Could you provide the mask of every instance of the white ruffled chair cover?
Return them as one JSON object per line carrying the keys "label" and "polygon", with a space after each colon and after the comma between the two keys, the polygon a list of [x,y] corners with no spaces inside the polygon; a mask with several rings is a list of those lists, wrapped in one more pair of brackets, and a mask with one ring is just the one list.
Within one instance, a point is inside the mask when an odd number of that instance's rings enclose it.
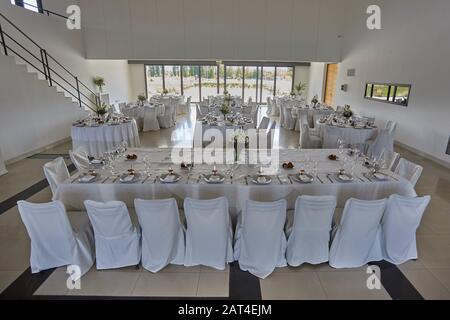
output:
{"label": "white ruffled chair cover", "polygon": [[175,199],[157,200],[147,200],[135,199],[134,203],[142,234],[142,264],[144,268],[152,272],[158,272],[169,264],[183,265],[184,261],[185,247],[185,242],[184,231],[180,221],[179,210]]}
{"label": "white ruffled chair cover", "polygon": [[145,106],[144,109],[143,130],[143,132],[153,131],[157,131],[161,129],[160,128],[157,116],[158,112],[158,108],[154,107]]}
{"label": "white ruffled chair cover", "polygon": [[166,103],[165,108],[164,115],[158,115],[157,117],[159,124],[160,128],[169,128],[173,126],[174,126],[175,122],[173,118],[174,118],[174,107],[171,105],[167,105]]}
{"label": "white ruffled chair cover", "polygon": [[288,264],[292,266],[298,266],[304,263],[317,264],[323,263],[329,261],[329,255],[330,233],[332,226],[332,220],[337,201],[335,196],[301,196],[296,199],[294,218],[293,216],[293,225],[287,227],[288,241],[286,255]]}
{"label": "white ruffled chair cover", "polygon": [[48,182],[53,195],[54,197],[57,190],[58,184],[62,182],[70,177],[67,167],[63,158],[59,157],[52,161],[45,164],[43,168],[45,176]]}
{"label": "white ruffled chair cover", "polygon": [[259,130],[263,129],[264,130],[268,129],[270,123],[270,119],[267,117],[263,117],[263,118],[260,123],[258,127]]}
{"label": "white ruffled chair cover", "polygon": [[380,157],[382,159],[383,159],[389,171],[394,171],[398,161],[399,161],[400,157],[400,153],[384,150],[383,151]]}
{"label": "white ruffled chair cover", "polygon": [[266,114],[270,116],[272,114],[272,110],[273,106],[272,105],[272,101],[271,97],[268,97],[266,98],[267,102],[267,110]]}
{"label": "white ruffled chair cover", "polygon": [[133,225],[126,206],[124,202],[114,201],[104,203],[87,200],[83,202],[94,230],[96,253],[96,263],[97,269],[110,269],[138,265],[140,261],[141,255],[140,232],[139,228]]}
{"label": "white ruffled chair cover", "polygon": [[74,164],[78,171],[85,169],[87,169],[90,167],[90,163],[87,152],[84,148],[79,148],[75,151],[69,150],[69,155],[72,163]]}
{"label": "white ruffled chair cover", "polygon": [[394,264],[401,264],[412,259],[417,259],[416,235],[416,231],[419,225],[423,215],[431,199],[430,196],[413,198],[396,195],[392,195],[388,201],[386,210],[382,222],[382,250],[384,260],[388,261]]}
{"label": "white ruffled chair cover", "polygon": [[387,199],[371,201],[359,200],[351,198],[346,202],[343,213],[338,226],[336,228],[330,251],[329,264],[334,268],[347,268],[360,267],[371,261],[378,261],[383,259],[381,249],[381,220],[386,207]]}
{"label": "white ruffled chair cover", "polygon": [[292,115],[292,108],[286,106],[282,107],[282,108],[284,123],[284,127],[289,130],[294,130],[295,128],[295,120]]}
{"label": "white ruffled chair cover", "polygon": [[270,275],[276,267],[284,267],[287,265],[285,256],[287,240],[284,231],[284,226],[286,219],[286,211],[287,203],[285,199],[274,202],[258,202],[247,200],[241,215],[239,217],[236,232],[234,250],[235,260],[239,261],[240,270],[247,271],[256,276],[263,279]]}
{"label": "white ruffled chair cover", "polygon": [[374,140],[368,140],[367,143],[368,144],[367,155],[375,157],[379,159],[384,149],[385,150],[390,151],[393,151],[394,140],[389,130],[385,129],[380,129],[382,130],[379,130],[377,135]]}
{"label": "white ruffled chair cover", "polygon": [[94,245],[92,228],[86,216],[78,221],[78,225],[73,229],[69,221],[64,205],[59,201],[48,203],[35,204],[23,201],[18,201],[18,208],[21,218],[26,228],[31,241],[31,253],[30,262],[32,273],[37,273],[43,270],[69,265],[76,265],[80,267],[81,271],[81,276],[88,272],[94,262]]}
{"label": "white ruffled chair cover", "polygon": [[423,167],[414,163],[403,158],[401,158],[394,172],[399,175],[408,180],[409,180],[413,187],[416,185],[420,177],[423,170]]}
{"label": "white ruffled chair cover", "polygon": [[192,97],[190,95],[185,102],[179,103],[177,106],[177,114],[180,115],[184,114],[188,114],[190,110],[190,106]]}
{"label": "white ruffled chair cover", "polygon": [[317,136],[310,134],[310,131],[308,123],[303,123],[300,132],[300,140],[299,142],[300,148],[305,149],[320,149],[322,144],[321,138]]}
{"label": "white ruffled chair cover", "polygon": [[187,225],[186,238],[185,266],[203,265],[215,268],[220,270],[224,270],[227,263],[233,262],[233,246],[232,244],[233,234],[228,207],[228,200],[222,196],[221,198],[209,200],[195,200],[187,197],[184,201],[185,216]]}

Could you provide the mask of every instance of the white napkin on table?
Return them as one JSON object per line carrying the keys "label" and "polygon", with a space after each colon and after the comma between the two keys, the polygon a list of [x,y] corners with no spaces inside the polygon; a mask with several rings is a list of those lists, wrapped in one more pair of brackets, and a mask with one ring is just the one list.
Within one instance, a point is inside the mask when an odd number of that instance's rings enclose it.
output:
{"label": "white napkin on table", "polygon": [[81,177],[80,180],[82,182],[89,182],[96,178],[95,176],[91,175],[85,175]]}
{"label": "white napkin on table", "polygon": [[165,180],[163,181],[170,182],[174,181],[176,177],[175,175],[169,175],[171,174],[167,175],[164,179]]}
{"label": "white napkin on table", "polygon": [[135,178],[135,176],[133,175],[128,175],[122,179],[122,181],[129,182],[133,181]]}

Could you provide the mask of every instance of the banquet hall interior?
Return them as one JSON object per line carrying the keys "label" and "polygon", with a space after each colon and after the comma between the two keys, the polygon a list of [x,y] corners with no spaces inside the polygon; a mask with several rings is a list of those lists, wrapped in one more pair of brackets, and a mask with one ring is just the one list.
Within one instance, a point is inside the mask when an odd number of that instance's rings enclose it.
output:
{"label": "banquet hall interior", "polygon": [[0,299],[52,300],[57,299],[146,299],[302,300],[450,300],[450,286],[450,43],[449,0],[0,0]]}

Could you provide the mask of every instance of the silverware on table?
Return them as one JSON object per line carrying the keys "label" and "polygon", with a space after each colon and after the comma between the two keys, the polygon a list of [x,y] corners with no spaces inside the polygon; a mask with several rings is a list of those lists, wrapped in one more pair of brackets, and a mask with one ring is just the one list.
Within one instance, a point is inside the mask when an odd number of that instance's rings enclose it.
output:
{"label": "silverware on table", "polygon": [[330,177],[330,174],[328,173],[326,176],[331,183],[335,183],[334,182]]}
{"label": "silverware on table", "polygon": [[319,181],[323,184],[324,183],[320,178],[318,174],[316,176]]}
{"label": "silverware on table", "polygon": [[110,177],[109,176],[107,177],[101,182],[102,184],[106,182]]}

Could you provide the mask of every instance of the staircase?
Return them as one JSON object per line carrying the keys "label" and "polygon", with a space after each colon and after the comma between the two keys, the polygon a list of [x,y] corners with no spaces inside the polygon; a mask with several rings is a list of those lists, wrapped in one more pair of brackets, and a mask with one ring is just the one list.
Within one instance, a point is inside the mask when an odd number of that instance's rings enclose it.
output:
{"label": "staircase", "polygon": [[[36,42],[28,35],[2,13],[0,13],[0,51],[6,56],[14,57],[16,64],[20,66],[24,66],[29,72],[34,73],[37,79],[46,82],[48,87],[53,88],[57,95],[64,97],[71,101],[76,103],[80,108],[94,110],[100,103],[100,97],[95,93],[79,79],[76,75],[57,60],[44,48]],[[8,32],[4,30],[7,25]]]}

